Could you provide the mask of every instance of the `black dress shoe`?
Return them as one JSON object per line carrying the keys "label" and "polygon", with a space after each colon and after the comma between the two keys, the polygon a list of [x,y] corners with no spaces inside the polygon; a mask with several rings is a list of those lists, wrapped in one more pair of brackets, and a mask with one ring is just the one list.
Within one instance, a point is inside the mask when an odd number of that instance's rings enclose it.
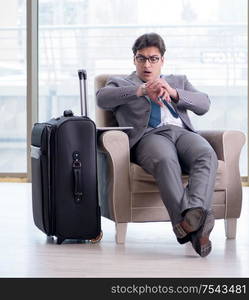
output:
{"label": "black dress shoe", "polygon": [[212,244],[210,240],[209,241],[209,236],[214,226],[214,216],[212,211],[208,211],[210,212],[206,212],[205,220],[204,220],[203,224],[197,232],[191,234],[190,239],[193,247],[198,254],[202,257],[204,257],[211,253],[212,248]]}
{"label": "black dress shoe", "polygon": [[191,241],[191,233],[187,234],[185,237],[181,238],[177,238],[177,240],[180,244],[184,244],[190,241]]}

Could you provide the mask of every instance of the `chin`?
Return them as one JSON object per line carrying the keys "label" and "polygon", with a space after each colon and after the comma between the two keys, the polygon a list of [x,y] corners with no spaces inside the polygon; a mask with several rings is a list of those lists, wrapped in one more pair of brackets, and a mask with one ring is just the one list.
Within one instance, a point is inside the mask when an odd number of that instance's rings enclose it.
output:
{"label": "chin", "polygon": [[144,76],[143,75],[142,80],[146,82],[153,80],[154,77],[152,76]]}
{"label": "chin", "polygon": [[156,79],[156,76],[153,74],[152,74],[145,76],[143,72],[142,74],[139,74],[138,76],[142,81],[146,82]]}

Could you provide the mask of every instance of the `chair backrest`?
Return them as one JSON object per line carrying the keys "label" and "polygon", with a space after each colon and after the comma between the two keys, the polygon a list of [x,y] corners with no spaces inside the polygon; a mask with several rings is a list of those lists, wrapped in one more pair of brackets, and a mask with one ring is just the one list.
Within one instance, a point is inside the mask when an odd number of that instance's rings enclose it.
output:
{"label": "chair backrest", "polygon": [[[107,127],[118,126],[115,118],[112,112],[110,111],[104,110],[99,107],[98,106],[96,102],[95,103],[95,113],[96,125],[99,127]],[[95,92],[97,92],[100,88],[105,86],[107,81],[109,80],[109,78],[114,76],[123,77],[128,76],[124,74],[102,74],[95,77]]]}

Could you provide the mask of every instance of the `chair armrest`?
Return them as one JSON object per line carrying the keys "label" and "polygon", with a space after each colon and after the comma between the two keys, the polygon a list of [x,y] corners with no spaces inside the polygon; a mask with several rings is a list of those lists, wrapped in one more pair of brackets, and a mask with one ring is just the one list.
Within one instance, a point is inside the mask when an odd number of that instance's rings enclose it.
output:
{"label": "chair armrest", "polygon": [[[245,136],[243,132],[230,130],[224,131],[208,130],[204,130],[202,131],[197,132],[202,136],[208,141],[215,151],[219,160],[223,160],[224,161],[228,159],[229,160],[230,153],[229,148],[233,153],[240,154],[241,149],[245,142]],[[233,148],[235,147],[236,149]]]}
{"label": "chair armrest", "polygon": [[239,131],[226,130],[228,131],[201,131],[198,133],[205,138],[211,145],[215,151],[219,160],[223,160],[225,163],[226,189],[227,197],[227,205],[226,214],[225,218],[237,218],[240,216],[242,201],[242,186],[241,182],[239,166],[239,162],[241,150],[245,142],[245,134]]}
{"label": "chair armrest", "polygon": [[102,133],[98,139],[98,147],[99,155],[105,156],[105,163],[103,164],[103,158],[100,166],[106,164],[106,176],[100,170],[99,175],[105,178],[105,183],[103,181],[104,178],[99,178],[99,184],[105,184],[106,185],[106,195],[102,199],[101,207],[103,206],[104,211],[103,215],[117,222],[131,222],[131,203],[130,180],[130,153],[128,136],[125,132],[118,130],[110,130]]}

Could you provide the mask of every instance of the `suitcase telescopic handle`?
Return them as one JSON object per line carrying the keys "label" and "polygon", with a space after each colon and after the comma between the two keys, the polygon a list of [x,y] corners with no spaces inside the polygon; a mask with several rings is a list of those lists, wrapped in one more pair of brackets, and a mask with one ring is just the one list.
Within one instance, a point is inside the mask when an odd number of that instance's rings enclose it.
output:
{"label": "suitcase telescopic handle", "polygon": [[80,70],[78,70],[79,79],[82,80],[84,78],[85,81],[87,79],[87,75],[86,70],[82,69]]}
{"label": "suitcase telescopic handle", "polygon": [[[82,69],[78,70],[79,81],[80,85],[80,91],[81,109],[81,114],[82,116],[86,116],[88,115],[87,106],[87,85],[86,87],[87,74],[86,70]],[[84,83],[84,84],[82,83],[83,81]]]}

